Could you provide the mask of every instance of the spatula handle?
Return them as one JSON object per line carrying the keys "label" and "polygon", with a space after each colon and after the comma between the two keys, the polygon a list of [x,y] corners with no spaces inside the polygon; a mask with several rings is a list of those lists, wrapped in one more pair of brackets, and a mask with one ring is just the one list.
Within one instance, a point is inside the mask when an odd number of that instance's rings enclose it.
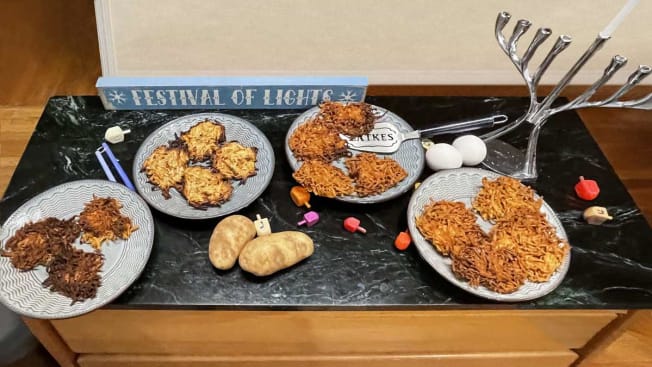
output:
{"label": "spatula handle", "polygon": [[419,130],[422,137],[428,137],[436,135],[465,132],[485,128],[492,127],[495,125],[505,123],[509,118],[505,115],[496,115],[490,117],[453,123],[434,127],[427,129]]}

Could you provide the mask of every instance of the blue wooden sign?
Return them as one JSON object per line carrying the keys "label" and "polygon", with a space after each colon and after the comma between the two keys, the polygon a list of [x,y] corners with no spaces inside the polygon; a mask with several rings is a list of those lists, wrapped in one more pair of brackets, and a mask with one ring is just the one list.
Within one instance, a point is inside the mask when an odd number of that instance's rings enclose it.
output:
{"label": "blue wooden sign", "polygon": [[188,77],[99,77],[96,86],[100,97],[106,109],[113,110],[170,109],[305,109],[327,100],[350,102],[364,101],[367,85],[367,78],[363,77]]}

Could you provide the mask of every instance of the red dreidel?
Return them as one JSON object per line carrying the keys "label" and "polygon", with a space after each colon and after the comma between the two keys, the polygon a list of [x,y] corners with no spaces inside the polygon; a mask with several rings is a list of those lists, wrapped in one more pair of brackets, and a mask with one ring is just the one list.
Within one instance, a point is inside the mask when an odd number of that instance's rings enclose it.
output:
{"label": "red dreidel", "polygon": [[411,237],[407,231],[405,231],[399,233],[396,238],[394,244],[397,249],[402,251],[408,248],[411,243]]}
{"label": "red dreidel", "polygon": [[293,202],[299,207],[304,206],[309,209],[312,207],[309,203],[310,198],[310,194],[304,187],[300,186],[293,186],[290,191],[290,196]]}
{"label": "red dreidel", "polygon": [[305,213],[303,217],[304,219],[296,224],[299,226],[306,225],[307,227],[311,227],[316,224],[319,220],[319,215],[318,213],[314,211],[310,211],[310,212]]}
{"label": "red dreidel", "polygon": [[366,229],[360,226],[360,220],[354,217],[349,217],[344,220],[344,221],[343,225],[346,230],[353,233],[357,231],[362,233],[364,234],[367,232]]}
{"label": "red dreidel", "polygon": [[580,176],[580,180],[575,186],[575,191],[578,197],[584,200],[590,201],[596,198],[599,194],[600,190],[598,185],[596,181],[592,180],[585,180],[583,176]]}

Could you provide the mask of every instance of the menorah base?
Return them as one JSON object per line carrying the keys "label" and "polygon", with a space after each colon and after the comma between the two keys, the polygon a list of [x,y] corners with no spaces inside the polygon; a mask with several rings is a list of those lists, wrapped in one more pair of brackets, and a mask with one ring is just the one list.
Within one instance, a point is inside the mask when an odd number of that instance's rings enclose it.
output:
{"label": "menorah base", "polygon": [[536,167],[529,167],[525,156],[525,152],[515,147],[510,144],[498,139],[491,139],[486,141],[487,149],[487,155],[483,163],[484,166],[493,171],[508,176],[521,180],[533,180],[537,178]]}

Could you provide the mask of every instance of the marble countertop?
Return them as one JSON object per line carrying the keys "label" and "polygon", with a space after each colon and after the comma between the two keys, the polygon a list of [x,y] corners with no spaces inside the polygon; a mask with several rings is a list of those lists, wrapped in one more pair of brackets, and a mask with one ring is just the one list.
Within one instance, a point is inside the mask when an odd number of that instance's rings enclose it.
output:
{"label": "marble countertop", "polygon": [[[624,308],[652,308],[652,232],[641,213],[577,115],[573,111],[554,116],[541,132],[538,159],[540,177],[533,185],[558,214],[570,239],[572,254],[570,270],[560,287],[546,297],[524,303],[499,304],[470,295],[446,281],[422,260],[414,246],[403,252],[393,249],[394,236],[406,227],[406,212],[409,194],[385,203],[358,206],[314,197],[311,203],[323,218],[316,227],[301,229],[315,239],[315,254],[295,267],[265,278],[256,278],[235,267],[228,271],[218,271],[211,266],[207,254],[208,240],[217,220],[197,221],[180,220],[155,211],[156,235],[153,252],[143,275],[120,297],[107,307],[117,308],[325,309],[496,308],[549,309]],[[111,147],[127,171],[131,173],[132,157],[145,137],[159,126],[179,116],[200,111],[105,111],[97,97],[54,97],[49,101],[0,205],[0,218],[2,222],[24,202],[47,188],[72,180],[105,177],[94,155],[107,127],[118,125],[132,130],[126,142]],[[254,218],[257,213],[270,218],[274,231],[294,230],[304,210],[293,205],[287,193],[294,184],[283,150],[285,131],[302,110],[258,110],[253,111],[224,111],[251,121],[265,133],[273,144],[277,158],[273,181],[261,197],[240,213]],[[405,97],[369,97],[367,101],[393,111],[417,128],[499,112],[517,118],[527,106],[527,100],[519,98]],[[602,193],[592,204],[576,199],[572,188],[581,174],[600,182]],[[606,206],[614,220],[601,226],[590,226],[581,219],[582,210],[591,205]],[[368,231],[367,235],[347,233],[341,229],[341,221],[348,216],[359,217]],[[518,145],[524,141],[518,134],[510,141]],[[423,178],[433,173],[426,168]]]}

